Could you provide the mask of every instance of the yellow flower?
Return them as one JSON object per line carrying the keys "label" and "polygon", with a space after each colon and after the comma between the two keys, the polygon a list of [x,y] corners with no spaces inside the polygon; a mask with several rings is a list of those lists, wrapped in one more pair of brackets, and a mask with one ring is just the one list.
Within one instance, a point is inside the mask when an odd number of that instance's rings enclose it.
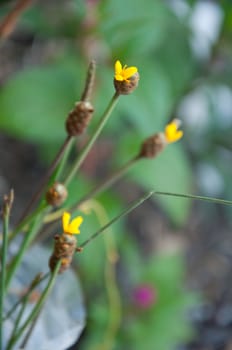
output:
{"label": "yellow flower", "polygon": [[165,128],[165,136],[166,140],[168,143],[172,143],[179,140],[183,135],[183,131],[178,129],[181,123],[180,120],[176,119],[173,120],[173,121],[168,124],[167,125]]}
{"label": "yellow flower", "polygon": [[122,67],[122,65],[120,61],[118,59],[115,64],[115,80],[120,81],[124,81],[128,82],[131,77],[138,71],[137,67],[127,67],[126,65]]}
{"label": "yellow flower", "polygon": [[77,217],[70,221],[71,215],[70,213],[66,212],[63,213],[62,221],[63,225],[63,229],[64,233],[69,234],[79,234],[80,232],[79,227],[83,221],[83,218],[80,216]]}

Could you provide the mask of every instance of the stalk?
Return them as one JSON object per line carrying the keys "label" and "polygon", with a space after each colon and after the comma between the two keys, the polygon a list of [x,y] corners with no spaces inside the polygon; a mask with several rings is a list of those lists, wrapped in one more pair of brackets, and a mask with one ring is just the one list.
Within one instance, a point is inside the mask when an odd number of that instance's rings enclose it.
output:
{"label": "stalk", "polygon": [[118,215],[115,217],[105,225],[98,230],[93,234],[79,246],[80,250],[81,250],[88,244],[95,239],[99,235],[114,223],[120,219],[121,218],[128,214],[140,205],[154,194],[154,191],[151,191],[142,197],[138,200],[134,202],[122,212]]}
{"label": "stalk", "polygon": [[70,171],[64,182],[65,185],[68,185],[73,178],[85,159],[93,145],[103,128],[110,116],[118,101],[119,97],[120,96],[116,93],[115,93],[112,98],[101,119],[97,127],[97,128],[86,145],[81,152],[79,156]]}
{"label": "stalk", "polygon": [[12,350],[13,346],[23,333],[30,323],[34,321],[41,309],[43,305],[51,291],[54,285],[60,267],[61,261],[59,261],[56,266],[54,270],[51,274],[50,278],[47,285],[44,290],[39,299],[37,303],[26,320],[23,324],[14,335],[11,340],[10,348],[9,346],[6,350]]}
{"label": "stalk", "polygon": [[1,261],[0,287],[0,347],[2,350],[3,334],[3,319],[4,299],[6,291],[6,277],[7,279],[6,272],[7,254],[8,242],[9,220],[10,213],[13,202],[14,196],[13,190],[12,189],[9,195],[10,196],[5,196],[3,202],[2,214],[3,222],[3,235]]}

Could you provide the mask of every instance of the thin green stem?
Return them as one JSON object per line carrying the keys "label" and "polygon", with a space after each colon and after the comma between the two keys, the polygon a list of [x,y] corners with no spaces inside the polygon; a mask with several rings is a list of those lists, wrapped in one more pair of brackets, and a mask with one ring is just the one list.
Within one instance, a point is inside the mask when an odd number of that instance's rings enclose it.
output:
{"label": "thin green stem", "polygon": [[154,194],[156,195],[160,195],[176,197],[180,198],[193,199],[205,201],[215,203],[224,205],[228,205],[230,206],[232,205],[232,201],[220,199],[212,197],[201,196],[189,194],[183,194],[168,192],[155,191]]}
{"label": "thin green stem", "polygon": [[65,166],[67,162],[68,157],[72,148],[74,140],[74,138],[72,138],[67,146],[65,150],[62,158],[57,168],[57,172],[56,172],[54,180],[58,181],[61,175],[64,170]]}
{"label": "thin green stem", "polygon": [[4,321],[9,318],[19,305],[23,302],[24,298],[29,297],[29,296],[34,289],[43,281],[48,277],[50,273],[47,273],[42,277],[35,283],[32,282],[32,283],[28,289],[25,295],[22,296],[11,308],[4,317],[3,320]]}
{"label": "thin green stem", "polygon": [[[105,328],[104,337],[98,345],[91,347],[91,350],[107,350],[112,349],[115,338],[118,331],[121,319],[121,300],[119,291],[117,283],[116,272],[116,265],[118,258],[118,253],[112,229],[111,227],[107,229],[107,233],[104,238],[106,253],[105,276],[105,283],[106,289],[108,296],[108,302],[109,318],[107,326],[103,327]],[[108,220],[108,216],[106,210],[98,201],[92,200],[87,203],[87,208],[94,211],[101,225],[104,225]]]}
{"label": "thin green stem", "polygon": [[11,350],[14,343],[14,337],[17,331],[20,321],[21,320],[27,304],[28,300],[28,296],[24,298],[22,303],[21,308],[14,323],[14,326],[12,330],[11,334],[6,350]]}
{"label": "thin green stem", "polygon": [[128,214],[140,205],[154,194],[154,191],[152,191],[150,192],[138,200],[134,202],[121,213],[115,217],[105,225],[93,234],[78,247],[81,249],[85,247],[85,246],[93,240],[104,231],[114,223],[120,219],[122,217]]}
{"label": "thin green stem", "polygon": [[[61,261],[59,261],[56,266],[54,270],[51,274],[50,278],[47,285],[44,290],[39,299],[37,303],[28,317],[21,327],[18,330],[12,339],[12,345],[16,344],[15,343],[20,337],[31,322],[35,319],[42,307],[44,303],[52,289],[56,279],[58,273],[60,268]],[[10,350],[12,349],[7,349]]]}
{"label": "thin green stem", "polygon": [[79,156],[70,171],[67,177],[64,182],[65,185],[68,185],[73,178],[85,159],[94,143],[98,137],[103,128],[111,114],[116,105],[117,102],[120,95],[116,93],[115,93],[111,100],[102,117],[94,133],[91,137],[90,139],[81,152]]}
{"label": "thin green stem", "polygon": [[140,158],[138,155],[130,160],[115,172],[111,175],[110,175],[94,188],[88,193],[79,200],[71,210],[73,210],[77,207],[78,207],[83,203],[88,200],[93,198],[94,196],[98,195],[104,191],[109,188],[127,172],[133,165],[137,163],[137,162]]}
{"label": "thin green stem", "polygon": [[98,350],[108,350],[112,349],[120,325],[122,308],[120,295],[119,290],[117,285],[116,272],[115,262],[111,261],[108,261],[105,268],[105,281],[108,295],[109,303],[109,321],[108,326],[106,329],[104,340]]}
{"label": "thin green stem", "polygon": [[18,233],[21,233],[26,226],[30,225],[33,220],[34,220],[37,215],[43,212],[43,211],[47,206],[46,202],[44,201],[42,201],[40,205],[18,225],[9,235],[9,241],[11,241],[16,237]]}
{"label": "thin green stem", "polygon": [[[116,265],[118,258],[118,253],[116,244],[113,233],[111,228],[106,231],[110,234],[105,235],[104,237],[107,259],[105,267],[105,283],[106,289],[108,296],[108,301],[109,317],[108,324],[105,331],[104,337],[97,349],[102,350],[108,350],[112,349],[120,325],[122,308],[120,295],[119,290],[117,283],[116,272]],[[106,211],[102,207],[102,211],[105,218],[104,222],[107,222],[107,216]]]}
{"label": "thin green stem", "polygon": [[27,249],[34,238],[42,222],[42,215],[38,215],[35,219],[35,221],[33,222],[31,230],[23,238],[23,240],[19,248],[18,252],[13,258],[10,263],[8,268],[8,272],[6,282],[6,289],[8,288],[11,281],[15,272],[17,269],[21,261],[26,250]]}
{"label": "thin green stem", "polygon": [[[2,342],[3,336],[3,318],[4,302],[5,292],[6,272],[6,259],[7,255],[8,239],[8,234],[9,218],[9,214],[3,216],[3,238],[2,249],[1,266],[0,285],[0,342]],[[0,344],[0,348],[2,348],[2,344]]]}
{"label": "thin green stem", "polygon": [[2,217],[3,215],[3,238],[2,247],[1,264],[0,285],[0,349],[2,349],[3,333],[3,319],[4,299],[6,291],[6,277],[7,279],[6,272],[7,254],[8,242],[9,220],[10,212],[13,201],[13,191],[11,191],[9,196],[5,196],[3,202]]}
{"label": "thin green stem", "polygon": [[25,349],[26,346],[30,338],[35,327],[40,316],[40,314],[42,310],[42,308],[41,308],[32,322],[20,346],[20,349]]}
{"label": "thin green stem", "polygon": [[[70,208],[70,212],[81,206],[81,204],[82,204],[88,200],[93,198],[94,196],[98,195],[107,189],[111,186],[123,176],[131,167],[135,165],[140,158],[138,155],[130,160],[115,172],[105,179],[88,193],[85,195],[79,200],[78,200],[72,208]],[[49,227],[49,231],[52,227],[54,230],[57,225],[57,223],[60,218],[62,214],[62,210],[61,212],[60,210],[59,215],[53,217],[56,217],[46,222],[50,222],[54,221],[52,225],[52,226]],[[45,236],[46,231],[45,229],[44,234]]]}
{"label": "thin green stem", "polygon": [[49,180],[52,174],[62,158],[65,151],[69,144],[70,144],[72,137],[68,135],[65,140],[63,144],[57,154],[54,160],[50,166],[40,185],[40,186],[31,199],[24,211],[19,221],[19,223],[24,220],[30,211],[32,207],[38,199],[39,199],[43,192],[44,188]]}

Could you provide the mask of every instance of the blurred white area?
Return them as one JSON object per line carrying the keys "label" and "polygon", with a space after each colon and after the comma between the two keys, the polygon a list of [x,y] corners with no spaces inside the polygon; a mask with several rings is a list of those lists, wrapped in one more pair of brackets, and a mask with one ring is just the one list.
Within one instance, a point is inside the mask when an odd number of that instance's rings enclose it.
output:
{"label": "blurred white area", "polygon": [[200,190],[204,195],[218,197],[216,196],[220,196],[224,189],[224,184],[223,177],[220,173],[218,169],[214,166],[210,164],[206,163],[201,163],[197,166],[196,173],[196,174],[198,182],[198,186]]}
{"label": "blurred white area", "polygon": [[186,125],[193,129],[199,128],[203,131],[213,122],[215,122],[222,128],[232,127],[232,89],[225,85],[218,85],[220,84],[212,86],[204,86],[197,89],[183,99],[180,105],[177,113],[180,118],[184,121]]}
{"label": "blurred white area", "polygon": [[224,128],[232,126],[232,89],[225,85],[218,85],[212,89],[212,98],[213,106],[215,110],[215,114],[219,125],[220,123]]}
{"label": "blurred white area", "polygon": [[212,46],[217,40],[219,35],[223,19],[223,13],[220,7],[220,5],[215,2],[207,0],[202,0],[196,1],[192,8],[189,5],[186,0],[168,0],[167,3],[172,11],[180,18],[185,17],[189,25],[189,27],[192,33],[192,36],[190,44],[195,55],[200,59],[206,59],[209,57]]}
{"label": "blurred white area", "polygon": [[167,1],[169,6],[173,11],[176,15],[176,16],[180,17],[180,18],[185,16],[189,13],[190,7],[186,2],[185,0],[169,0]]}
{"label": "blurred white area", "polygon": [[205,0],[206,1],[198,1],[194,6],[191,15],[189,24],[192,30],[193,36],[191,42],[192,48],[197,57],[204,59],[208,57],[210,53],[212,45],[215,43],[218,38],[223,19],[223,13],[219,5],[214,2]]}
{"label": "blurred white area", "polygon": [[206,95],[205,91],[203,89],[199,89],[184,98],[181,103],[177,114],[189,127],[195,129],[197,128],[202,130],[207,128],[210,121],[209,112],[209,107],[208,98]]}

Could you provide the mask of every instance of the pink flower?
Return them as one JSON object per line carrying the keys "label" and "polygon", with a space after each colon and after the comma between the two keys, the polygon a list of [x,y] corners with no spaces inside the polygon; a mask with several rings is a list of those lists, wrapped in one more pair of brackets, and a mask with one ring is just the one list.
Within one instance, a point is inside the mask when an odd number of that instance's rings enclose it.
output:
{"label": "pink flower", "polygon": [[141,284],[134,288],[133,293],[133,299],[137,306],[142,309],[147,309],[151,307],[156,302],[157,298],[157,293],[155,289],[152,285],[148,284]]}

